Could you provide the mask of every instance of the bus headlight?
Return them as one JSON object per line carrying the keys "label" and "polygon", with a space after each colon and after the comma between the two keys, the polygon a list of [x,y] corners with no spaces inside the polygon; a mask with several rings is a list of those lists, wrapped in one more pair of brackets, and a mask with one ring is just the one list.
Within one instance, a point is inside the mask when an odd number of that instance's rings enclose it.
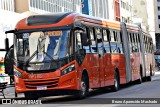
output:
{"label": "bus headlight", "polygon": [[61,76],[66,74],[74,70],[75,70],[75,65],[74,64],[69,66],[68,67],[61,71]]}
{"label": "bus headlight", "polygon": [[20,78],[22,78],[22,75],[18,70],[14,69],[14,75]]}

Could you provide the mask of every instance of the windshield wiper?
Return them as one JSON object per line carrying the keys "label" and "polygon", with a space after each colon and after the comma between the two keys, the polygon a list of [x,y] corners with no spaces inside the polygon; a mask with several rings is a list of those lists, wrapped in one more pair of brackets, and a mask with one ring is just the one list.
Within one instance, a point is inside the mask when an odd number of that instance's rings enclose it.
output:
{"label": "windshield wiper", "polygon": [[53,61],[55,61],[49,54],[44,51],[42,52],[44,53]]}
{"label": "windshield wiper", "polygon": [[24,64],[27,65],[28,65],[28,64],[34,57],[38,52],[38,50],[36,50],[31,56]]}

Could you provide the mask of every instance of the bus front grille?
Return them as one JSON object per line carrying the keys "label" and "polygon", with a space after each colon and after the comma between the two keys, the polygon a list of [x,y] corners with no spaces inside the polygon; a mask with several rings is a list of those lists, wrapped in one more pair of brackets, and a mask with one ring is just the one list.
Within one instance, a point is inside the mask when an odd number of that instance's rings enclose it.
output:
{"label": "bus front grille", "polygon": [[34,79],[30,80],[26,80],[28,79],[24,80],[25,85],[27,89],[38,89],[36,88],[40,87],[53,88],[57,86],[58,86],[58,80],[60,79],[57,78],[53,78],[55,79],[36,79],[32,80]]}

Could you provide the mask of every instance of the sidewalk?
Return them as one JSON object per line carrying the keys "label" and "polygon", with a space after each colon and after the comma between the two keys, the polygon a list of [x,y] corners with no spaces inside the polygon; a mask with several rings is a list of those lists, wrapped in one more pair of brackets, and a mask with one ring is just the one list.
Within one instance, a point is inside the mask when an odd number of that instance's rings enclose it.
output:
{"label": "sidewalk", "polygon": [[[9,98],[15,98],[15,90],[14,85],[8,85],[6,89],[4,90],[4,94],[7,100],[8,97]],[[24,95],[25,94],[21,93],[16,96],[18,97],[24,97]],[[2,97],[0,92],[0,99],[4,97],[3,96]]]}

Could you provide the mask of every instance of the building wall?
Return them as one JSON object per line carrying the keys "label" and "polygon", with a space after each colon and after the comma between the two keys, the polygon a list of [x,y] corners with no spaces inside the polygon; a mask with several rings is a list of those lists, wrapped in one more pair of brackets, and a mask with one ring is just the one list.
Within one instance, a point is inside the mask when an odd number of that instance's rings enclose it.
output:
{"label": "building wall", "polygon": [[[2,10],[0,10],[0,17],[1,15],[0,20],[0,37],[1,35],[0,44],[0,49],[4,49],[5,48],[4,41],[6,37],[5,31],[11,30],[15,29],[16,24],[20,19],[20,14],[10,11]],[[7,34],[7,36],[9,39],[9,44],[10,46],[13,45],[13,36],[14,38],[13,34]],[[0,57],[4,57],[6,52],[0,52]]]}
{"label": "building wall", "polygon": [[160,50],[160,0],[156,0],[155,4],[158,4],[154,7],[156,7],[155,10],[155,12],[157,13],[157,17],[155,14],[156,23],[155,21],[156,25],[156,38],[155,36],[156,42],[156,49],[159,50]]}
{"label": "building wall", "polygon": [[73,11],[77,12],[81,12],[81,0],[15,0],[16,12],[20,13],[24,12],[29,11],[42,14],[44,13],[48,13],[63,12],[73,12]]}
{"label": "building wall", "polygon": [[155,37],[156,29],[155,24],[157,23],[156,12],[156,8],[155,10],[157,0],[132,0],[133,8],[133,18],[140,18],[142,19],[141,24],[144,29],[150,33],[153,39],[153,43],[155,46]]}
{"label": "building wall", "polygon": [[29,10],[33,12],[40,13],[48,13],[63,12],[73,12],[73,11],[77,12],[81,12],[81,0],[29,0]]}
{"label": "building wall", "polygon": [[109,18],[107,19],[111,20],[115,20],[114,11],[114,1],[112,0],[108,0],[108,7],[109,15],[108,13],[109,17],[108,15]]}
{"label": "building wall", "polygon": [[18,13],[22,13],[29,10],[29,4],[28,6],[29,2],[28,0],[15,0],[15,11]]}
{"label": "building wall", "polygon": [[155,11],[155,7],[157,7],[156,3],[157,5],[157,0],[147,0],[147,5],[148,19],[148,30],[151,35],[153,39],[153,44],[157,44],[155,42],[155,33],[159,32],[157,28],[156,27],[157,24],[156,23],[158,22],[157,11],[156,12],[157,8]]}
{"label": "building wall", "polygon": [[107,19],[109,18],[109,7],[108,9],[109,5],[108,6],[109,3],[107,2],[112,0],[92,0],[92,14],[93,16],[102,18]]}
{"label": "building wall", "polygon": [[148,0],[132,0],[133,8],[132,6],[133,10],[132,8],[133,13],[132,18],[142,18],[142,23],[141,21],[142,27],[143,25],[145,29],[148,29],[148,19],[147,6],[147,2],[146,1]]}
{"label": "building wall", "polygon": [[160,0],[155,0],[157,1],[156,4],[158,5],[154,6],[157,8],[155,10],[157,14],[157,17],[155,14],[155,20],[157,18],[158,25],[157,23],[156,26],[157,29],[156,30],[157,32],[155,33],[160,33]]}

